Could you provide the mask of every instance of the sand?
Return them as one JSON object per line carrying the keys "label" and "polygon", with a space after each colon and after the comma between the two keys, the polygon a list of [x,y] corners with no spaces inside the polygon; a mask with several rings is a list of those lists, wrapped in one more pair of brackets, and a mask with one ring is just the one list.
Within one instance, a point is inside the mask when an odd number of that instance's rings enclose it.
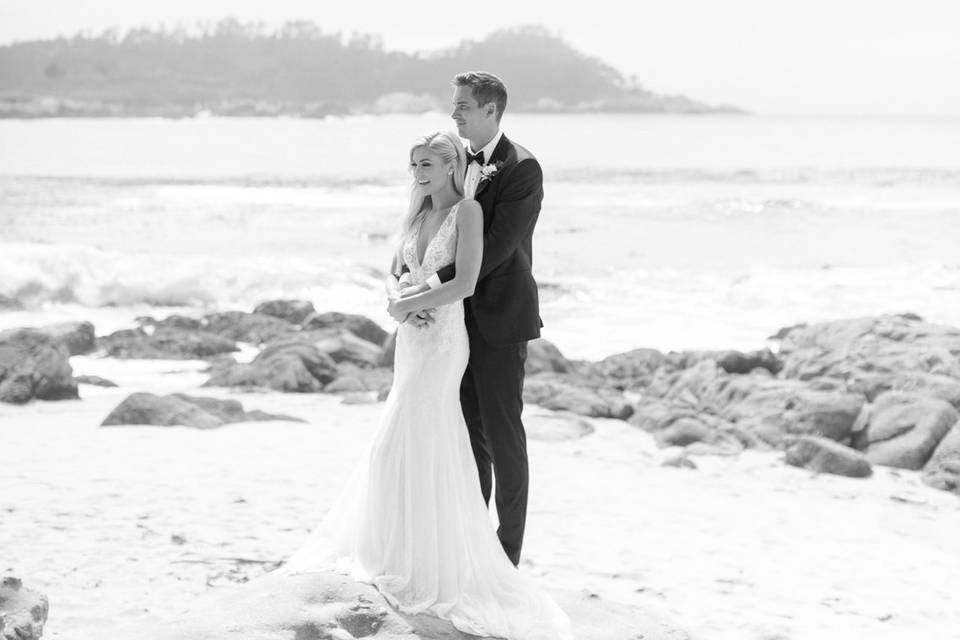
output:
{"label": "sand", "polygon": [[[51,609],[45,637],[66,640],[105,637],[120,623],[165,623],[189,609],[198,596],[262,574],[298,546],[337,492],[377,426],[381,405],[344,405],[337,396],[234,392],[197,388],[205,379],[202,362],[134,361],[72,357],[75,374],[101,375],[122,385],[116,390],[81,385],[81,401],[35,402],[23,407],[0,405],[0,570],[49,595]],[[784,465],[780,453],[747,452],[737,458],[695,457],[696,470],[660,466],[673,451],[658,449],[650,436],[618,420],[592,420],[595,432],[581,439],[556,442],[530,439],[531,495],[523,568],[553,591],[631,606],[653,620],[667,620],[702,640],[960,639],[960,608],[958,604],[960,499],[924,486],[915,472],[880,468],[866,481],[814,474]],[[210,432],[177,427],[97,427],[111,409],[132,391],[182,392],[240,399],[245,407],[307,418],[308,424],[277,422],[234,424]],[[545,410],[528,406],[531,421]]]}

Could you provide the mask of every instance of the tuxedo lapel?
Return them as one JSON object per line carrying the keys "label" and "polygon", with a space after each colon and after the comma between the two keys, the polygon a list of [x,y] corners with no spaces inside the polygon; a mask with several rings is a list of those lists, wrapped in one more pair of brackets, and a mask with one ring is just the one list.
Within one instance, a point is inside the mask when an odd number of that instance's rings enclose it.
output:
{"label": "tuxedo lapel", "polygon": [[[509,156],[509,153],[512,146],[506,136],[502,135],[500,140],[494,149],[487,165],[494,166],[500,163],[501,167],[506,161]],[[496,175],[488,179],[481,179],[477,186],[473,199],[479,199],[491,182],[497,179]]]}

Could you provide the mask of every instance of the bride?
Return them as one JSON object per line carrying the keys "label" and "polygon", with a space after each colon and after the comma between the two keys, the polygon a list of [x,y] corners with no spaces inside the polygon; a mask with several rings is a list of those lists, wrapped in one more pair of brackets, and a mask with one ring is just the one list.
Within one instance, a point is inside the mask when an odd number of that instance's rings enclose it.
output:
{"label": "bride", "polygon": [[[449,620],[457,629],[472,634],[518,640],[560,640],[572,638],[569,620],[559,607],[528,577],[509,561],[495,532],[481,494],[477,469],[460,403],[459,389],[469,356],[468,338],[464,321],[463,298],[472,295],[480,267],[483,248],[483,214],[477,201],[463,199],[466,155],[457,135],[440,131],[418,140],[410,151],[410,169],[415,178],[409,211],[403,222],[400,245],[394,257],[388,287],[392,315],[406,317],[397,332],[394,379],[370,452],[356,469],[339,498],[307,542],[279,571],[287,574],[334,570],[374,584],[391,604],[404,613],[427,613]],[[418,286],[439,268],[453,262],[457,268],[454,279],[433,289]],[[405,264],[412,277],[412,286],[402,288],[395,276]],[[432,323],[419,323],[416,314],[425,309],[435,309]]]}

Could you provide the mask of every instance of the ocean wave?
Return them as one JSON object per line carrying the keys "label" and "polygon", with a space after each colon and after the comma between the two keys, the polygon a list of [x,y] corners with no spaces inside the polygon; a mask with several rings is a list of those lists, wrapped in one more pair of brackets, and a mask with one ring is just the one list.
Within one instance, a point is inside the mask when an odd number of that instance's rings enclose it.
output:
{"label": "ocean wave", "polygon": [[382,274],[375,269],[356,266],[347,270],[336,264],[323,265],[301,257],[262,257],[158,255],[128,254],[75,245],[16,243],[4,243],[0,252],[1,295],[31,310],[52,303],[73,303],[88,307],[151,305],[164,307],[249,308],[263,300],[273,298],[338,299],[349,306],[366,305],[382,298]]}

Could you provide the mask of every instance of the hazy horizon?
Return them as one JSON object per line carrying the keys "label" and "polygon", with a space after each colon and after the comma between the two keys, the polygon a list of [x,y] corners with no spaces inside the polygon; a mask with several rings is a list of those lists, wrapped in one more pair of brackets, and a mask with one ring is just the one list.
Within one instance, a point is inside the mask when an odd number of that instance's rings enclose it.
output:
{"label": "hazy horizon", "polygon": [[229,17],[273,27],[290,20],[313,20],[324,32],[362,33],[380,37],[386,50],[429,52],[449,48],[466,39],[479,40],[498,29],[539,24],[585,54],[599,58],[658,94],[680,94],[712,104],[730,104],[763,115],[960,115],[960,83],[948,81],[960,67],[960,40],[953,35],[953,25],[960,24],[960,7],[944,0],[920,0],[908,6],[895,0],[832,3],[825,0],[776,6],[756,0],[736,0],[717,3],[704,0],[680,0],[667,6],[645,2],[635,3],[633,16],[627,21],[621,6],[608,0],[593,1],[590,13],[537,0],[518,5],[496,0],[470,12],[470,26],[463,25],[464,6],[432,1],[419,4],[416,10],[391,4],[359,0],[345,5],[294,0],[276,0],[268,6],[249,0],[213,0],[201,4],[179,0],[156,3],[76,0],[9,0],[0,7],[0,44],[68,36],[84,31],[97,35],[109,29],[188,27]]}

